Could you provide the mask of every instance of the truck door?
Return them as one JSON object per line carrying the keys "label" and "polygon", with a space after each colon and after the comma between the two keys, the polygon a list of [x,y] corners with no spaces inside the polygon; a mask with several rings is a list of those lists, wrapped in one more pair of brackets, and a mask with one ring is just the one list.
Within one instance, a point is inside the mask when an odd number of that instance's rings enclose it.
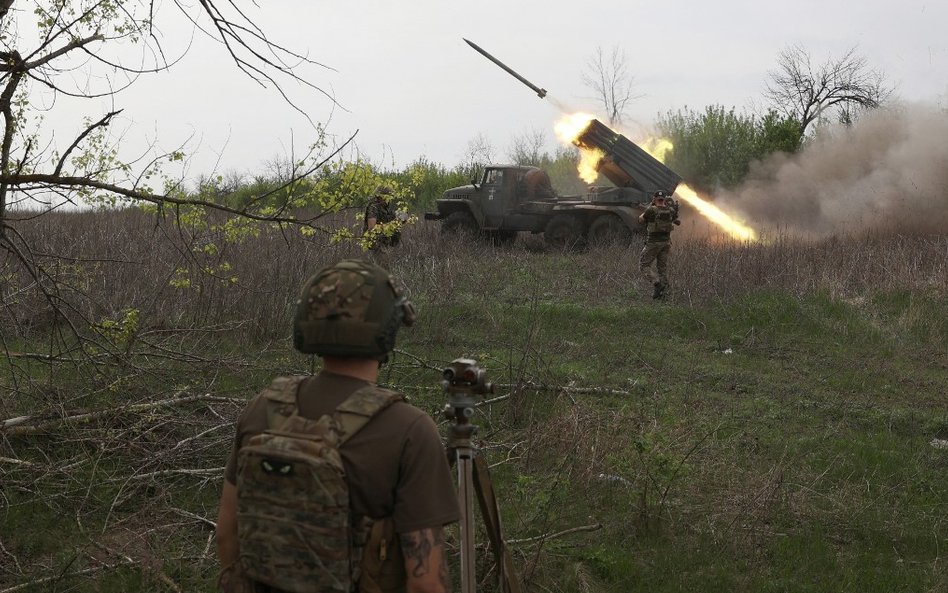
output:
{"label": "truck door", "polygon": [[483,193],[482,210],[484,214],[484,228],[491,229],[498,228],[503,219],[510,193],[508,187],[513,179],[513,172],[502,169],[489,168],[485,170],[482,189]]}

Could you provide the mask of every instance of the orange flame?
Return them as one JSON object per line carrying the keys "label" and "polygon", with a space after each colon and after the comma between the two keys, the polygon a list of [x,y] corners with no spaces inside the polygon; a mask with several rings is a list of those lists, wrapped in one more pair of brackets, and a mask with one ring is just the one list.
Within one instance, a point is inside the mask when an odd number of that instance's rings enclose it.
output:
{"label": "orange flame", "polygon": [[[577,113],[566,115],[554,124],[555,134],[559,140],[566,144],[571,144],[586,128],[595,116],[585,113]],[[598,177],[598,167],[599,163],[605,155],[603,151],[579,146],[580,160],[577,166],[580,178],[588,184],[594,183]]]}
{"label": "orange flame", "polygon": [[710,202],[703,199],[692,189],[687,184],[681,183],[675,191],[675,195],[695,208],[700,214],[719,227],[733,239],[748,242],[755,242],[759,240],[758,233],[752,228],[735,219]]}
{"label": "orange flame", "polygon": [[580,178],[588,184],[593,184],[598,177],[598,166],[601,160],[605,157],[605,153],[598,149],[589,149],[580,147],[580,161],[577,166]]}
{"label": "orange flame", "polygon": [[569,115],[565,115],[554,124],[554,130],[556,135],[559,140],[567,144],[571,144],[583,131],[596,116],[581,112]]}
{"label": "orange flame", "polygon": [[650,137],[640,142],[639,145],[647,152],[656,159],[663,163],[665,162],[668,152],[672,151],[674,147],[672,142],[666,138],[660,138]]}

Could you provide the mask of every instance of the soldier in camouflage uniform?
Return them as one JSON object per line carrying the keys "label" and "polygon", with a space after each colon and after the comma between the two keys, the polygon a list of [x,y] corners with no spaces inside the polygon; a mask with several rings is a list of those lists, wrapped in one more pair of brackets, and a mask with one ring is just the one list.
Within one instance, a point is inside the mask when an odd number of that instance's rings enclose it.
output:
{"label": "soldier in camouflage uniform", "polygon": [[[667,265],[670,248],[670,235],[675,225],[679,225],[677,205],[663,190],[658,190],[653,194],[652,203],[639,217],[639,221],[646,225],[647,231],[646,243],[640,255],[640,268],[645,277],[654,285],[653,298],[658,299],[663,299],[668,286],[667,271]],[[656,270],[651,266],[654,262]]]}
{"label": "soldier in camouflage uniform", "polygon": [[[407,592],[442,593],[451,590],[442,527],[459,519],[459,508],[447,460],[436,425],[426,413],[408,404],[399,394],[376,385],[380,364],[389,359],[399,325],[410,325],[416,316],[402,285],[379,266],[360,260],[344,260],[317,273],[304,284],[293,325],[294,345],[298,351],[322,356],[322,369],[314,376],[280,377],[251,401],[237,422],[235,439],[226,467],[217,526],[217,549],[222,568],[218,586],[226,593],[349,591],[363,593]],[[341,466],[336,481],[348,487],[348,513],[343,507],[343,533],[355,533],[351,538],[328,538],[321,493],[292,490],[298,501],[284,505],[277,491],[318,473],[296,469],[293,464],[268,459],[253,456],[263,442],[301,433],[300,426],[312,427],[316,436],[333,433],[332,450],[320,455]],[[271,508],[262,513],[247,492],[255,487],[253,479],[274,480],[258,490]],[[324,566],[341,566],[342,577],[331,581]],[[304,439],[303,445],[293,445],[297,453],[314,445]],[[346,427],[353,418],[359,423],[355,429]],[[285,475],[269,478],[265,472]]]}
{"label": "soldier in camouflage uniform", "polygon": [[[397,217],[396,204],[392,187],[382,184],[368,203],[364,216],[364,222],[363,235],[373,230],[378,225],[393,222]],[[396,231],[390,235],[382,234],[374,238],[373,249],[389,246],[397,246],[400,241],[400,231]]]}

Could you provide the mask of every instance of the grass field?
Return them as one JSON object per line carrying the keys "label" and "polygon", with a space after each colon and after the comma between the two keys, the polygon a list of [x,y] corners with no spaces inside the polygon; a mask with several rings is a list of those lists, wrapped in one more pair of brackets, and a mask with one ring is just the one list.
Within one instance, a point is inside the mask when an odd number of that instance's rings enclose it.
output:
{"label": "grass field", "polygon": [[[500,496],[508,539],[528,591],[948,592],[948,423],[948,237],[884,234],[806,241],[783,236],[756,247],[694,238],[674,244],[670,300],[656,304],[636,272],[637,246],[570,252],[551,251],[529,236],[506,248],[458,244],[423,226],[409,230],[399,250],[378,257],[409,285],[420,315],[417,325],[401,333],[397,354],[380,376],[437,418],[446,400],[438,385],[440,367],[460,355],[480,360],[504,399],[478,408],[479,438]],[[352,246],[327,247],[290,235],[268,234],[212,252],[196,249],[214,237],[170,231],[135,212],[46,216],[30,228],[38,253],[72,255],[54,268],[69,314],[50,316],[35,284],[17,274],[12,260],[0,260],[3,294],[0,420],[31,416],[0,431],[0,591],[212,591],[216,570],[211,527],[233,424],[242,404],[275,375],[309,372],[312,360],[292,352],[288,336],[293,301],[304,278],[323,264],[360,253]],[[486,590],[496,590],[486,549],[479,566]],[[187,270],[188,287],[171,286]],[[77,342],[70,323],[86,338]]]}

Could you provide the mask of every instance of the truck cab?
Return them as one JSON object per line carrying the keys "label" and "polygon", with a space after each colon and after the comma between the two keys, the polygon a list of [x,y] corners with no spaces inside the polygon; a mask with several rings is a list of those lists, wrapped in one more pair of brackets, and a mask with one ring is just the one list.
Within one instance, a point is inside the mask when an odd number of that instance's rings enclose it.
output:
{"label": "truck cab", "polygon": [[[457,213],[468,213],[481,231],[513,231],[526,230],[542,232],[542,221],[537,219],[536,213],[554,208],[556,197],[547,175],[541,168],[515,165],[486,166],[479,181],[472,180],[472,184],[446,190],[437,202],[438,212],[425,214],[426,219],[442,220],[444,224],[454,215],[452,221],[459,221],[467,217]],[[453,222],[447,226],[451,228],[457,225]]]}

